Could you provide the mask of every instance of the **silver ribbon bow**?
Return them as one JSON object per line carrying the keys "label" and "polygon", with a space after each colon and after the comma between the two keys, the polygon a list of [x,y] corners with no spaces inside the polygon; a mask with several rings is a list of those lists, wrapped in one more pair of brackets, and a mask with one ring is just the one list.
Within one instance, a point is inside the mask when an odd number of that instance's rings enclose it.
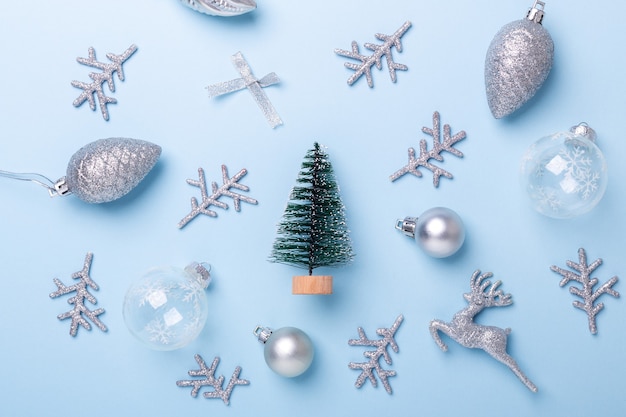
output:
{"label": "silver ribbon bow", "polygon": [[210,98],[237,91],[247,88],[250,92],[273,129],[283,123],[280,117],[262,88],[267,87],[280,82],[279,77],[273,72],[266,75],[259,80],[253,75],[250,67],[244,58],[240,51],[231,57],[231,61],[240,74],[241,78],[215,84],[206,87]]}

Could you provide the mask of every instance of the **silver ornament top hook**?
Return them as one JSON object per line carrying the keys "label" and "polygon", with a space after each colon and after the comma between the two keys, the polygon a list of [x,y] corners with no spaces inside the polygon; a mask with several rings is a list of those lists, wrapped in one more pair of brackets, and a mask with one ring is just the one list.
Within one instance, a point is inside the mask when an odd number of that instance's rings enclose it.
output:
{"label": "silver ornament top hook", "polygon": [[582,136],[594,143],[596,142],[597,136],[595,130],[590,127],[586,122],[582,122],[577,125],[570,128],[570,132],[577,136]]}
{"label": "silver ornament top hook", "polygon": [[531,9],[529,9],[527,16],[527,20],[533,21],[539,24],[541,24],[544,16],[544,12],[545,2],[537,0],[535,0],[533,5]]}
{"label": "silver ornament top hook", "polygon": [[404,221],[399,219],[396,222],[395,228],[400,231],[405,235],[414,239],[415,235],[415,231],[416,227],[417,217],[405,217]]}
{"label": "silver ornament top hook", "polygon": [[265,344],[273,332],[273,330],[267,327],[262,327],[264,326],[257,325],[254,330],[253,333],[258,339],[259,342]]}
{"label": "silver ornament top hook", "polygon": [[200,286],[204,289],[208,288],[211,281],[210,271],[211,269],[211,265],[204,262],[200,263],[196,262],[193,262],[185,267],[185,271],[194,277],[197,281]]}
{"label": "silver ornament top hook", "polygon": [[0,170],[0,176],[21,181],[30,181],[47,189],[50,197],[63,196],[71,194],[64,177],[61,178],[55,182],[43,175],[36,173],[18,173]]}

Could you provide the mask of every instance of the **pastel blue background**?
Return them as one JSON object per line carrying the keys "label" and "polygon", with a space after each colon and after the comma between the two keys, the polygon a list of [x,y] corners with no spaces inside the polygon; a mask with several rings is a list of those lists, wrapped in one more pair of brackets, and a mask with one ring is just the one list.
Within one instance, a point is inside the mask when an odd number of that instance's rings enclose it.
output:
{"label": "pastel blue background", "polygon": [[[625,301],[605,296],[596,337],[589,333],[585,314],[570,305],[575,298],[558,285],[560,277],[548,268],[577,258],[578,247],[586,248],[590,260],[605,259],[595,275],[603,281],[615,275],[626,278],[624,204],[624,113],[623,3],[611,1],[548,0],[544,24],[556,45],[554,68],[542,90],[522,111],[505,120],[494,120],[487,107],[483,79],[484,55],[493,36],[504,23],[523,18],[532,1],[314,1],[259,0],[258,11],[235,19],[203,16],[173,0],[65,0],[61,2],[3,2],[0,6],[0,81],[0,170],[39,172],[55,179],[63,175],[71,154],[95,139],[120,136],[149,140],[164,147],[158,167],[136,191],[116,203],[90,206],[73,197],[50,199],[43,187],[0,178],[2,232],[0,405],[2,416],[121,415],[129,416],[218,415],[358,415],[624,416]],[[317,270],[335,276],[334,296],[291,296],[291,277],[303,271],[267,261],[278,223],[304,155],[316,140],[326,146],[340,184],[357,257],[351,267]],[[566,222],[545,218],[530,209],[518,185],[518,161],[532,141],[583,121],[596,128],[611,176],[605,197],[592,213]],[[156,265],[186,266],[192,260],[211,262],[214,281],[208,292],[211,311],[205,330],[193,344],[174,352],[150,352],[126,331],[121,312],[128,283]],[[530,393],[505,366],[480,351],[467,350],[449,339],[450,351],[441,353],[427,330],[432,318],[448,319],[464,305],[470,276],[476,268],[493,272],[514,299],[512,307],[482,312],[478,322],[512,328],[508,350],[539,388],[539,394]],[[466,223],[467,241],[460,254],[448,259],[431,259],[393,228],[397,218],[418,214],[435,205],[455,209]],[[448,154],[442,166],[455,174],[434,189],[431,176],[406,176],[392,184],[387,177],[406,164],[408,147],[417,146],[436,109],[455,132],[466,130],[467,138],[456,146],[466,155],[461,160]],[[245,167],[250,173],[242,180],[259,205],[242,204],[241,212],[218,210],[218,218],[198,217],[180,231],[176,226],[198,190],[184,183],[203,167],[209,180],[220,180],[220,164],[226,164],[232,174]],[[139,49],[124,65],[126,81],[117,81],[109,123],[86,106],[74,108],[71,103],[79,93],[69,82],[86,79],[90,69],[75,62],[93,45],[101,61],[107,52],[121,53],[134,42]],[[386,70],[374,70],[372,90],[362,78],[350,88],[345,82],[351,73],[332,50],[375,41],[374,33],[392,33],[407,19],[413,23],[395,60],[410,66],[393,85]],[[56,320],[56,315],[67,310],[66,297],[50,300],[54,277],[68,283],[89,250],[95,254],[90,275],[101,287],[96,296],[109,332],[79,330],[76,339],[68,336],[69,322]],[[263,348],[251,333],[257,324],[273,327],[296,326],[308,333],[317,347],[314,365],[305,376],[290,380],[275,375],[263,361]],[[393,355],[392,395],[367,383],[359,390],[353,386],[359,372],[347,368],[349,361],[361,361],[364,348],[347,346],[361,325],[372,338],[377,327],[389,327],[400,313],[406,317],[396,336],[401,351]],[[204,86],[238,77],[229,57],[241,50],[258,78],[274,70],[283,81],[265,90],[285,124],[272,131],[247,91],[208,100]],[[234,388],[229,407],[220,401],[194,397],[174,383],[196,367],[196,352],[209,361],[220,355],[219,373],[228,378],[237,364],[252,385]]]}

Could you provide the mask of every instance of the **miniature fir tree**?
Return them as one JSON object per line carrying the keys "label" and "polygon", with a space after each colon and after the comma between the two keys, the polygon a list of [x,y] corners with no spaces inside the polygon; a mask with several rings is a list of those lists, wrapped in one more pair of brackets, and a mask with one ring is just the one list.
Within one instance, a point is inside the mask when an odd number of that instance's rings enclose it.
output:
{"label": "miniature fir tree", "polygon": [[332,294],[332,276],[313,276],[313,270],[318,267],[327,266],[340,266],[350,263],[354,256],[350,237],[345,218],[345,209],[339,193],[339,188],[334,175],[334,171],[327,155],[319,144],[315,143],[313,148],[307,152],[297,179],[297,185],[292,189],[289,200],[281,221],[278,226],[277,235],[270,257],[271,262],[283,263],[307,269],[309,276],[294,276],[292,290],[294,294]]}

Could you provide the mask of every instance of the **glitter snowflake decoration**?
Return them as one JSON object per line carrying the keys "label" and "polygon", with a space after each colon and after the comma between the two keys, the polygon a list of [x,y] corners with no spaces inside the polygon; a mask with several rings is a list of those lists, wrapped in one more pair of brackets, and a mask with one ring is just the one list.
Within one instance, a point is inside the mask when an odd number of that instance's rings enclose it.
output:
{"label": "glitter snowflake decoration", "polygon": [[213,206],[228,210],[228,205],[218,199],[223,196],[232,198],[235,210],[240,212],[241,201],[253,204],[258,204],[257,200],[229,190],[232,188],[244,191],[249,191],[249,187],[239,183],[240,179],[247,174],[247,169],[242,169],[230,179],[226,165],[222,165],[222,177],[223,183],[219,188],[216,182],[212,182],[212,194],[209,193],[203,168],[198,169],[199,180],[186,179],[188,184],[198,187],[201,191],[202,201],[200,202],[194,197],[191,198],[191,212],[181,220],[178,224],[179,229],[183,227],[197,216],[203,214],[212,217],[217,217],[217,212],[208,208]]}
{"label": "glitter snowflake decoration", "polygon": [[90,287],[95,290],[99,289],[98,285],[93,281],[89,275],[93,254],[87,253],[82,270],[74,273],[71,278],[80,280],[76,284],[69,286],[64,285],[59,279],[55,278],[53,280],[58,290],[49,294],[50,298],[54,298],[71,293],[77,293],[66,301],[74,306],[73,310],[58,315],[57,318],[60,320],[71,318],[70,333],[71,336],[76,336],[79,325],[90,331],[91,326],[87,320],[88,319],[101,330],[106,332],[107,328],[100,320],[98,316],[106,312],[102,307],[92,311],[85,305],[85,300],[95,305],[97,302],[96,298],[89,292],[88,288]]}
{"label": "glitter snowflake decoration", "polygon": [[382,69],[382,58],[385,57],[392,82],[396,83],[396,71],[399,70],[405,71],[409,68],[405,65],[394,62],[391,48],[395,47],[398,52],[402,52],[401,38],[411,26],[411,22],[407,21],[393,34],[389,35],[378,33],[374,36],[384,43],[380,44],[365,43],[364,47],[372,51],[372,55],[365,55],[361,54],[357,42],[353,41],[351,45],[351,51],[340,49],[335,49],[334,52],[339,55],[359,61],[361,63],[345,62],[344,66],[355,71],[347,80],[348,85],[351,85],[364,75],[370,88],[374,86],[371,71],[372,66],[376,66],[379,70]]}
{"label": "glitter snowflake decoration", "polygon": [[584,301],[574,300],[573,306],[587,312],[589,329],[592,334],[597,334],[596,316],[604,307],[604,303],[595,304],[597,299],[603,294],[608,294],[614,297],[619,297],[619,293],[612,288],[618,281],[618,277],[614,276],[594,291],[594,287],[600,280],[591,277],[592,273],[601,265],[603,261],[600,257],[590,264],[587,264],[587,257],[584,248],[578,249],[579,260],[579,264],[569,260],[566,263],[568,267],[579,273],[563,269],[557,266],[553,265],[549,268],[563,277],[559,284],[562,287],[571,281],[578,282],[582,287],[570,286],[569,289],[570,293],[581,298]]}
{"label": "glitter snowflake decoration", "polygon": [[384,358],[385,362],[391,366],[392,360],[387,349],[388,345],[397,354],[399,348],[394,338],[397,330],[403,320],[403,315],[399,315],[393,324],[390,328],[380,328],[375,332],[383,338],[377,339],[369,339],[366,335],[362,327],[358,327],[359,339],[350,339],[347,343],[351,346],[364,346],[376,348],[372,351],[367,351],[362,354],[369,360],[366,362],[349,362],[349,369],[362,370],[354,385],[359,388],[364,384],[366,379],[370,380],[372,386],[376,387],[377,383],[376,374],[389,394],[393,393],[388,378],[396,375],[396,371],[383,369],[380,363],[380,357]]}
{"label": "glitter snowflake decoration", "polygon": [[216,355],[210,367],[208,367],[202,357],[198,353],[194,357],[201,369],[188,371],[189,377],[204,377],[204,379],[178,380],[175,384],[180,387],[192,387],[191,396],[195,398],[203,386],[210,386],[213,390],[208,392],[204,392],[203,396],[208,399],[215,398],[221,398],[227,406],[230,401],[230,397],[235,386],[240,385],[247,385],[251,382],[247,380],[238,378],[242,369],[239,365],[236,367],[225,389],[223,388],[224,376],[215,377],[215,372],[220,360]]}
{"label": "glitter snowflake decoration", "polygon": [[443,127],[443,143],[441,140],[440,115],[436,110],[433,115],[433,128],[422,127],[422,132],[433,138],[433,144],[432,149],[427,150],[427,142],[424,138],[420,141],[419,156],[416,157],[416,152],[414,148],[409,148],[408,153],[408,163],[389,177],[392,182],[408,173],[412,174],[418,177],[422,177],[422,173],[418,168],[423,167],[433,172],[433,185],[438,188],[441,175],[452,180],[453,174],[429,161],[433,159],[442,163],[444,159],[441,153],[445,151],[460,158],[463,157],[463,153],[454,147],[456,143],[464,139],[466,135],[465,131],[461,131],[451,136],[451,128],[447,123]]}
{"label": "glitter snowflake decoration", "polygon": [[94,95],[96,96],[100,107],[103,118],[108,121],[109,115],[107,105],[111,103],[117,103],[117,99],[107,96],[104,91],[103,86],[106,83],[111,92],[115,92],[115,86],[113,74],[116,73],[120,81],[124,81],[124,73],[121,65],[138,49],[135,45],[131,45],[126,51],[119,55],[108,53],[106,55],[110,63],[99,62],[96,58],[94,47],[89,47],[88,58],[78,57],[76,61],[81,64],[101,70],[101,72],[92,72],[88,74],[92,81],[89,83],[73,80],[71,85],[84,91],[73,101],[73,105],[77,107],[81,106],[87,100],[91,109],[95,112],[96,106]]}

